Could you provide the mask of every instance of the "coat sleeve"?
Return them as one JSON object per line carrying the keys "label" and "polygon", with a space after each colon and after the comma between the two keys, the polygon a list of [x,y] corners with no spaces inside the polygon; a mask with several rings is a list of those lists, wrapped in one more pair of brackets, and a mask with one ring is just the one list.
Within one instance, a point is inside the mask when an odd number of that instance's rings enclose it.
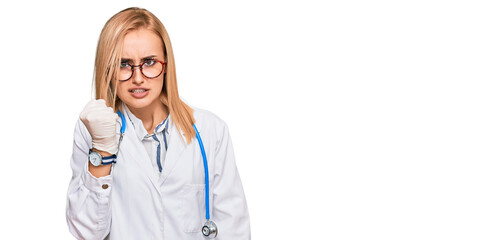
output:
{"label": "coat sleeve", "polygon": [[215,158],[215,168],[213,188],[213,209],[211,219],[217,224],[218,234],[216,239],[221,240],[247,240],[251,239],[249,214],[241,180],[236,166],[233,148],[228,128],[226,123],[222,121],[223,123],[223,130],[219,133]]}
{"label": "coat sleeve", "polygon": [[[98,178],[94,177],[88,170],[88,153],[92,145],[91,137],[83,122],[79,119],[76,124],[74,134],[73,152],[71,158],[72,177],[69,186],[67,194],[66,217],[69,229],[72,235],[79,239],[87,239],[85,240],[97,239],[101,240],[105,238],[110,231],[111,220],[110,195],[112,184],[112,172],[110,175]],[[106,184],[108,186],[102,187]]]}

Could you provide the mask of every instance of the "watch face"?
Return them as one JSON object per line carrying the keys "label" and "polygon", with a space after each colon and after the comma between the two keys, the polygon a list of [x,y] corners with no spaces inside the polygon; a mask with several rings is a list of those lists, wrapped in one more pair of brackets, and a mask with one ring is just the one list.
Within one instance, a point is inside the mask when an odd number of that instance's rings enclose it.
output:
{"label": "watch face", "polygon": [[92,165],[96,166],[100,166],[102,162],[102,158],[100,154],[97,152],[91,152],[89,155],[89,161],[90,161]]}

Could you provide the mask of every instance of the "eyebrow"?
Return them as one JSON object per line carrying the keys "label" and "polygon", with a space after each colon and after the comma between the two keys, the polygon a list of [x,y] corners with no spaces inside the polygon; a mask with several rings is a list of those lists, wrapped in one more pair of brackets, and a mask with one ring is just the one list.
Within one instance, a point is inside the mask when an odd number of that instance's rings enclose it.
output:
{"label": "eyebrow", "polygon": [[[152,59],[158,56],[154,55],[148,55],[150,56],[143,57],[141,60],[143,61],[147,59]],[[121,61],[131,61],[134,59],[126,58],[121,58]]]}

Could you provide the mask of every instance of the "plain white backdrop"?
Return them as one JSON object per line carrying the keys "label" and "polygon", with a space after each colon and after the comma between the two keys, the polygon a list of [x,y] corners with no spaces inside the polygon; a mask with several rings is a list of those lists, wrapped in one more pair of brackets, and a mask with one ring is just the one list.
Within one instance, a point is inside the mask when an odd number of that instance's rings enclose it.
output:
{"label": "plain white backdrop", "polygon": [[229,126],[237,162],[249,206],[253,239],[339,239],[343,240],[394,239],[502,239],[503,211],[503,80],[503,7],[499,1],[322,1],[318,0],[304,1],[125,1],[11,1],[2,3],[0,48],[1,84],[1,156],[0,239],[72,239],[65,221],[66,193],[71,176],[70,162],[74,126],[82,109],[91,98],[93,67],[98,36],[106,21],[118,11],[131,6],[139,6],[151,11],[163,22],[171,38],[176,62],[179,91],[183,99],[191,105],[209,110],[221,117]]}

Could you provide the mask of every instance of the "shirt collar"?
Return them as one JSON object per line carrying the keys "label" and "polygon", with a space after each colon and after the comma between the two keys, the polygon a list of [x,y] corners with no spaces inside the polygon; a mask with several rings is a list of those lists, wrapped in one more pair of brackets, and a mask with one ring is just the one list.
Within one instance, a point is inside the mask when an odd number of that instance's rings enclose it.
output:
{"label": "shirt collar", "polygon": [[[145,128],[143,124],[141,119],[137,118],[128,108],[122,101],[122,108],[124,111],[126,116],[129,120],[131,123],[136,134],[140,140],[143,140],[146,136],[150,135]],[[154,131],[154,133],[161,133],[162,131],[166,131],[169,135],[170,115],[170,113],[167,118],[157,125]]]}

